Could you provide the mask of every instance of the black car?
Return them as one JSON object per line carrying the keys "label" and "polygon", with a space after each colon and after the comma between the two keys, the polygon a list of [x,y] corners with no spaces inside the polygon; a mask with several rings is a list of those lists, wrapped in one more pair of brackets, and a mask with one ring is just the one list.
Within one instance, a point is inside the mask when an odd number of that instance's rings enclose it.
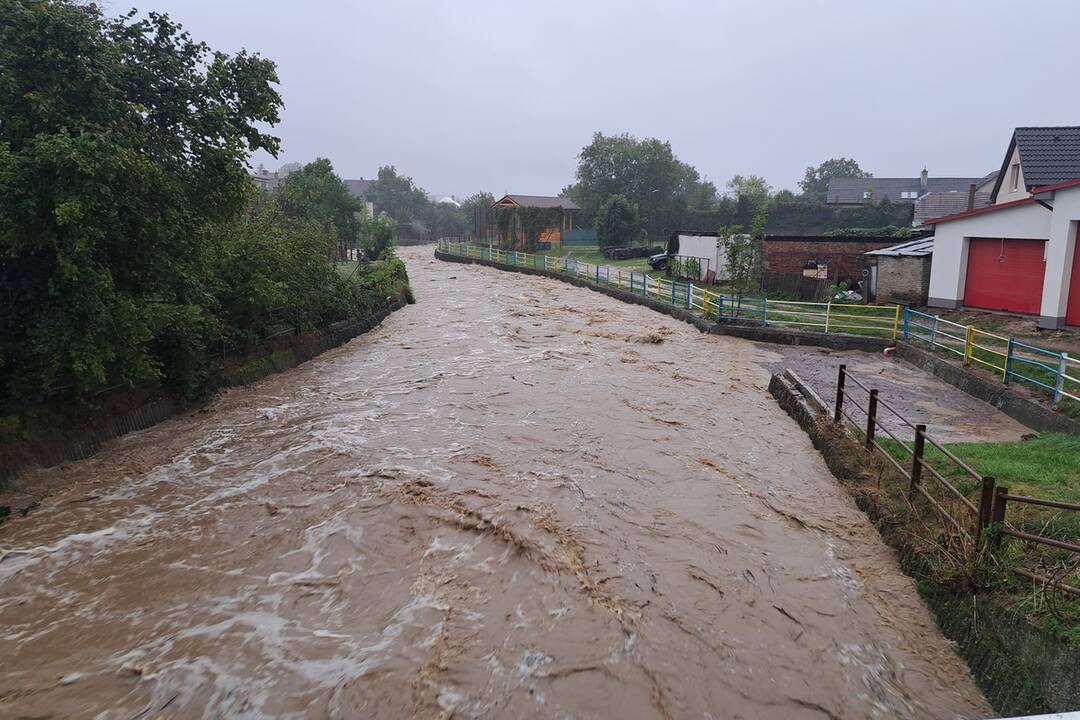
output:
{"label": "black car", "polygon": [[666,269],[668,259],[668,255],[665,253],[661,253],[649,257],[648,264],[655,270],[662,270]]}

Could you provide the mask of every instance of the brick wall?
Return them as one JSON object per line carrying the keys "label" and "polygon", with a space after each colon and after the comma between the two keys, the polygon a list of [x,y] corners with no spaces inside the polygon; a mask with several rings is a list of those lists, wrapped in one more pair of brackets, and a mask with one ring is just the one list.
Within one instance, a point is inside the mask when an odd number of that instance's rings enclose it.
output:
{"label": "brick wall", "polygon": [[925,305],[927,301],[931,266],[931,256],[924,257],[878,257],[877,293],[876,302],[918,305]]}
{"label": "brick wall", "polygon": [[801,274],[808,260],[828,263],[829,279],[834,282],[861,279],[861,271],[868,263],[869,258],[862,257],[864,252],[891,246],[900,241],[896,238],[840,238],[816,236],[769,236],[763,240],[763,269],[767,272],[787,274]]}

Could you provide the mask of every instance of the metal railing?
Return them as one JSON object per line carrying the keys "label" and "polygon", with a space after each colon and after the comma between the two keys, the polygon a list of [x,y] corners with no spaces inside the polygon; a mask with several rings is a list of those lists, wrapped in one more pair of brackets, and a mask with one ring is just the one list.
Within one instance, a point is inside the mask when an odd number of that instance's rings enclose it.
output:
{"label": "metal railing", "polygon": [[899,336],[903,307],[771,300],[726,294],[695,283],[652,276],[645,272],[583,262],[570,256],[560,257],[527,253],[465,243],[440,242],[439,250],[465,257],[568,274],[602,285],[615,287],[697,313],[706,319],[751,321],[770,326],[818,332],[866,334],[890,339]]}
{"label": "metal railing", "polygon": [[696,312],[706,319],[755,321],[765,325],[800,331],[857,334],[919,342],[932,350],[956,357],[964,364],[993,372],[1006,384],[1017,381],[1049,393],[1055,408],[1065,399],[1080,402],[1080,358],[958,323],[904,306],[770,300],[762,297],[741,297],[723,293],[695,283],[675,281],[621,268],[581,262],[569,256],[561,258],[499,249],[489,246],[440,240],[439,247],[442,251],[473,258],[570,274],[604,285],[613,286]]}
{"label": "metal railing", "polygon": [[[907,498],[913,509],[916,493],[923,497],[939,517],[957,532],[968,550],[976,552],[985,538],[995,539],[1004,536],[1080,555],[1080,544],[1020,530],[1007,520],[1008,503],[1045,507],[1080,513],[1080,504],[1010,494],[1007,487],[997,485],[994,477],[982,475],[950,450],[927,434],[926,425],[911,423],[879,396],[879,391],[853,376],[842,363],[839,368],[833,422],[842,426],[846,420],[856,429],[866,451],[872,454],[877,453],[908,481]],[[947,466],[955,468],[961,477],[969,477],[979,489],[979,503],[974,502],[925,457],[928,444],[943,456]],[[1069,594],[1080,596],[1080,589],[1023,568],[1014,568],[1017,574],[1054,587]],[[904,426],[914,431],[910,444],[888,428],[878,417],[881,410],[889,412]],[[879,430],[889,436],[910,460],[906,465],[878,441]],[[865,406],[850,396],[849,382],[865,393]],[[926,488],[926,479],[931,479],[944,494],[937,497]],[[864,416],[856,418],[848,411],[849,405],[859,409]]]}
{"label": "metal railing", "polygon": [[1049,392],[1054,406],[1066,398],[1080,402],[1080,359],[1063,352],[1045,349],[1016,339],[988,332],[971,325],[962,325],[940,317],[905,307],[903,311],[902,338],[922,342],[933,350],[938,350],[961,357],[964,365],[974,365],[993,372],[1006,384],[1018,381]]}

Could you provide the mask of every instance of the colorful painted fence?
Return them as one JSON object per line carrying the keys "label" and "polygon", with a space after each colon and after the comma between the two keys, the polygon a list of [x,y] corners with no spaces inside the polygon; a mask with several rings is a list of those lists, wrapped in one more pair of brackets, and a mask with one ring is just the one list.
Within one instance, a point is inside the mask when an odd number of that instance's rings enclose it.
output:
{"label": "colorful painted fence", "polygon": [[580,262],[569,256],[559,257],[502,250],[492,247],[445,240],[439,242],[439,250],[462,256],[572,275],[603,285],[616,287],[695,312],[706,319],[752,321],[766,325],[801,331],[866,335],[917,342],[935,351],[958,356],[964,365],[980,367],[998,374],[1004,383],[1020,382],[1049,393],[1055,406],[1063,400],[1080,401],[1080,358],[981,330],[974,326],[959,324],[903,306],[770,300],[762,297],[737,297],[693,283],[675,281],[621,268]]}

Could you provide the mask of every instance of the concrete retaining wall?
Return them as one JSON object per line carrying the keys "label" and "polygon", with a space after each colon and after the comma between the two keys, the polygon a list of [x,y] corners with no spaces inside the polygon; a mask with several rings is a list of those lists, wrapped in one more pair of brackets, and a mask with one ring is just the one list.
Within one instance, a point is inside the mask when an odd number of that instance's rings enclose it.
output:
{"label": "concrete retaining wall", "polygon": [[[36,444],[32,442],[25,452],[11,453],[12,458],[0,463],[0,488],[4,488],[17,479],[20,474],[33,467],[49,467],[90,457],[106,442],[131,432],[145,429],[172,417],[186,407],[186,403],[176,396],[166,395],[122,414],[103,418],[91,429],[83,430],[61,440]],[[258,372],[241,377],[224,377],[218,388],[248,383],[270,374],[285,371],[376,327],[391,313],[405,306],[405,300],[398,299],[366,317],[337,323],[325,329],[314,338],[298,336],[296,343],[279,343],[277,351],[269,350],[262,358],[275,354],[281,359],[261,366]],[[252,357],[254,363],[260,357]]]}
{"label": "concrete retaining wall", "polygon": [[1056,432],[1080,435],[1080,421],[1068,417],[1038,402],[1021,396],[997,380],[986,379],[972,371],[906,342],[897,342],[897,357],[931,374],[976,398],[989,403],[1025,426],[1040,432]]}
{"label": "concrete retaining wall", "polygon": [[862,484],[880,475],[881,469],[861,446],[836,427],[820,409],[800,391],[798,378],[789,372],[773,375],[768,389],[780,405],[806,431],[834,475],[854,497],[858,506],[867,513],[885,542],[896,551],[902,568],[913,579],[944,635],[953,642],[968,665],[978,685],[996,710],[1003,713],[1016,714],[1067,711],[1080,706],[1080,675],[1075,669],[1080,663],[1080,648],[1032,624],[1006,594],[990,590],[977,593],[954,590],[938,581],[932,559],[915,547],[902,524],[898,524],[895,515],[875,501],[876,493],[862,491]]}

